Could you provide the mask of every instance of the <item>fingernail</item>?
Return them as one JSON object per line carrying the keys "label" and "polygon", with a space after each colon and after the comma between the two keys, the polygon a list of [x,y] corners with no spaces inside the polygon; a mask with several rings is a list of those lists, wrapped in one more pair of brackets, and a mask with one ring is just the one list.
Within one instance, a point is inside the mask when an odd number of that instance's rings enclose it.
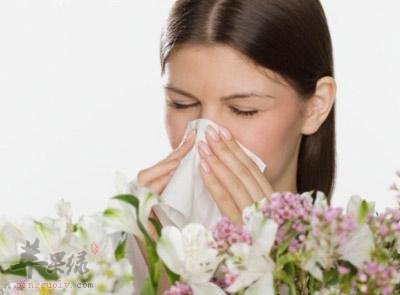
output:
{"label": "fingernail", "polygon": [[193,138],[195,133],[196,133],[196,129],[192,129],[187,135],[185,138],[184,143],[185,141],[185,143],[189,141]]}
{"label": "fingernail", "polygon": [[206,130],[206,131],[211,138],[215,141],[219,141],[219,137],[217,133],[214,129],[213,127],[209,126],[208,126]]}
{"label": "fingernail", "polygon": [[207,155],[209,156],[211,155],[211,151],[208,145],[203,141],[202,140],[199,144],[200,149]]}
{"label": "fingernail", "polygon": [[220,132],[221,132],[223,138],[227,141],[231,140],[232,138],[232,136],[228,129],[225,128],[221,126],[220,128]]}
{"label": "fingernail", "polygon": [[208,164],[203,160],[200,161],[201,170],[206,174],[208,174],[210,172],[210,168]]}
{"label": "fingernail", "polygon": [[176,169],[176,168],[172,170],[169,174],[170,177],[175,173]]}

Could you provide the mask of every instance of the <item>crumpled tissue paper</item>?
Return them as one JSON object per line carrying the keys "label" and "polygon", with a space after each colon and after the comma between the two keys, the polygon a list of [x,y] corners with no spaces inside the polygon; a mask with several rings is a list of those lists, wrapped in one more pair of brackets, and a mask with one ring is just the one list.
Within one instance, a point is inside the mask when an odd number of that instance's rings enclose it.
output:
{"label": "crumpled tissue paper", "polygon": [[[184,139],[192,129],[197,129],[195,142],[192,148],[182,159],[166,187],[161,194],[162,204],[156,205],[153,209],[163,226],[168,225],[174,225],[180,228],[191,222],[197,222],[209,227],[217,221],[221,214],[214,200],[203,183],[199,168],[200,162],[200,157],[197,144],[202,140],[206,141],[205,132],[208,125],[210,125],[218,131],[220,126],[210,120],[201,118],[189,122],[185,130]],[[267,165],[254,153],[237,141],[239,145],[244,151],[257,165],[262,173]]]}

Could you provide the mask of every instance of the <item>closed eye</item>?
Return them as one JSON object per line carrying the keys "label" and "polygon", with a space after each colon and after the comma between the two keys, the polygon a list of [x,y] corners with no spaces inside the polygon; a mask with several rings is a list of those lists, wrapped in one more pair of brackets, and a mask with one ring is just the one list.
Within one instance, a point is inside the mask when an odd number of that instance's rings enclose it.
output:
{"label": "closed eye", "polygon": [[189,105],[183,104],[179,104],[175,102],[168,102],[168,106],[170,106],[177,109],[185,109],[190,107],[195,106],[200,103],[192,104],[187,104]]}
{"label": "closed eye", "polygon": [[258,110],[253,110],[245,111],[237,109],[233,107],[230,107],[231,111],[236,114],[243,116],[252,116],[258,113]]}
{"label": "closed eye", "polygon": [[[240,110],[234,107],[230,106],[230,110],[235,114],[241,116],[252,116],[258,113],[258,110],[250,110],[246,111]],[[190,104],[181,104],[174,102],[167,102],[168,106],[169,106],[176,109],[186,109],[197,105],[200,103]]]}

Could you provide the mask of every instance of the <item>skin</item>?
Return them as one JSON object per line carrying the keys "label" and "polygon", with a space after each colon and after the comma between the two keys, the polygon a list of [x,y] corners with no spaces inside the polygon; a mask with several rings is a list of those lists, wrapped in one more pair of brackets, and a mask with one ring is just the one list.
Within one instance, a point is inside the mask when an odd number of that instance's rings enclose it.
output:
{"label": "skin", "polygon": [[[253,202],[273,193],[286,191],[297,192],[296,184],[298,155],[302,135],[309,135],[316,132],[329,114],[336,96],[336,83],[332,77],[326,76],[318,80],[315,93],[309,100],[303,101],[296,91],[278,74],[255,64],[247,57],[231,47],[224,45],[185,44],[176,49],[169,57],[166,63],[163,85],[165,90],[165,125],[172,151],[167,157],[154,165],[139,172],[138,179],[140,184],[148,187],[158,194],[162,192],[180,161],[193,146],[194,133],[185,143],[181,144],[187,123],[198,118],[208,118],[223,127],[224,133],[218,133],[214,130],[215,136],[207,132],[206,141],[201,143],[200,148],[202,178],[208,190],[223,214],[227,216],[237,223],[241,223],[241,210]],[[252,160],[238,147],[236,140],[252,151],[266,163],[266,170],[260,171]],[[253,112],[254,115],[239,114],[238,112]]]}

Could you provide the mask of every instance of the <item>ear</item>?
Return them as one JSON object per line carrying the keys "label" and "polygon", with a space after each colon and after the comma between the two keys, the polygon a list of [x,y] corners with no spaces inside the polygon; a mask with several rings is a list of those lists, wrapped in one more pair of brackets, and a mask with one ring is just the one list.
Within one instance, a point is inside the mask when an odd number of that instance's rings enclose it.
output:
{"label": "ear", "polygon": [[317,83],[315,92],[313,96],[307,100],[304,106],[306,108],[304,112],[303,123],[301,131],[304,135],[310,135],[316,132],[320,127],[328,116],[335,101],[337,88],[336,83],[334,77],[326,76],[319,79]]}

